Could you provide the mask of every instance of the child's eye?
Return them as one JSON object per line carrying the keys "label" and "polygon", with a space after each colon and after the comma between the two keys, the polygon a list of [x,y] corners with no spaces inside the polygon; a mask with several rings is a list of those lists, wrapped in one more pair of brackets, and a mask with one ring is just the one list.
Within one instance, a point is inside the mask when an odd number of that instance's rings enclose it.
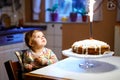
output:
{"label": "child's eye", "polygon": [[37,38],[41,38],[41,36],[37,36]]}
{"label": "child's eye", "polygon": [[44,38],[46,36],[42,35],[44,36],[35,36],[38,38]]}
{"label": "child's eye", "polygon": [[41,36],[44,37],[45,37],[45,35]]}

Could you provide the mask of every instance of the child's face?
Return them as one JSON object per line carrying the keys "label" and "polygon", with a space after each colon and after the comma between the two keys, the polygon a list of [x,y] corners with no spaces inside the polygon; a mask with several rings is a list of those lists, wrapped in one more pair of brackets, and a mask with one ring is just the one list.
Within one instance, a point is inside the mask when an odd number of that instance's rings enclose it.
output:
{"label": "child's face", "polygon": [[43,33],[39,31],[35,32],[34,32],[32,36],[31,45],[33,47],[40,47],[38,48],[43,47],[47,44],[47,41]]}

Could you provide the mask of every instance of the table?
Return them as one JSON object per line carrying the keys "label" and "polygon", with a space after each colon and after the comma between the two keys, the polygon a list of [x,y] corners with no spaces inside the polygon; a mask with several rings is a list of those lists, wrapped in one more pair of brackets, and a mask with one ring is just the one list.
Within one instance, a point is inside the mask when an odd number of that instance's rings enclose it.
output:
{"label": "table", "polygon": [[110,56],[112,57],[106,57],[102,58],[92,59],[90,60],[92,61],[96,64],[95,66],[87,69],[84,69],[79,66],[80,63],[84,61],[83,59],[79,58],[70,57],[62,60],[56,63],[45,67],[25,74],[25,80],[39,80],[43,79],[42,80],[46,79],[55,80],[120,80],[119,77],[120,79],[120,57],[114,56]]}

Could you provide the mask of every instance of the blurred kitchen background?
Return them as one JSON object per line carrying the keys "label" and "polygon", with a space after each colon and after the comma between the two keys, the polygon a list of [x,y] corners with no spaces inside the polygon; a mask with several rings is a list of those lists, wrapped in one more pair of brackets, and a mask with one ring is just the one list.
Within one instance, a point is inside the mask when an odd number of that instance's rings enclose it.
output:
{"label": "blurred kitchen background", "polygon": [[[78,14],[79,17],[78,17],[77,21],[72,22],[69,18],[69,13],[71,13],[70,8],[71,1],[75,2],[80,1],[88,1],[86,0],[0,0],[0,80],[8,80],[8,77],[4,66],[4,62],[8,60],[12,60],[16,61],[17,57],[15,56],[14,51],[18,50],[27,49],[27,48],[24,42],[24,36],[25,32],[36,29],[41,30],[44,32],[46,37],[49,43],[45,46],[52,49],[60,60],[64,58],[65,58],[62,54],[62,50],[70,48],[73,43],[73,42],[89,38],[89,27],[90,25],[89,20],[89,16],[85,22],[81,20],[82,15]],[[120,0],[95,0],[96,2],[95,8],[95,12],[93,24],[93,38],[99,40],[106,42],[111,46],[111,51],[115,51],[115,55],[119,56],[120,54]],[[56,4],[57,3],[62,6],[58,8],[57,12],[59,12],[59,16],[57,21],[51,21],[50,18],[50,12],[46,9],[53,6],[52,5]],[[65,3],[64,5],[62,4]],[[63,11],[65,10],[66,12]]]}

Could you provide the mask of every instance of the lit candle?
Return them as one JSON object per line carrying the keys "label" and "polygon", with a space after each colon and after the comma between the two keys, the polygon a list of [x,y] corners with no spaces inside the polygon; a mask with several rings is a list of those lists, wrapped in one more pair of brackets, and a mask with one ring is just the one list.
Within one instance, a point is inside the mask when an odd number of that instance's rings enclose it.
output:
{"label": "lit candle", "polygon": [[94,15],[93,11],[94,13],[93,9],[95,1],[93,0],[88,0],[90,1],[89,4],[89,10],[90,22],[94,21],[93,20],[93,13]]}
{"label": "lit candle", "polygon": [[94,12],[93,14],[93,9],[95,1],[93,0],[89,0],[89,14],[88,14],[90,17],[90,38],[93,38],[92,33],[92,28],[93,16]]}

